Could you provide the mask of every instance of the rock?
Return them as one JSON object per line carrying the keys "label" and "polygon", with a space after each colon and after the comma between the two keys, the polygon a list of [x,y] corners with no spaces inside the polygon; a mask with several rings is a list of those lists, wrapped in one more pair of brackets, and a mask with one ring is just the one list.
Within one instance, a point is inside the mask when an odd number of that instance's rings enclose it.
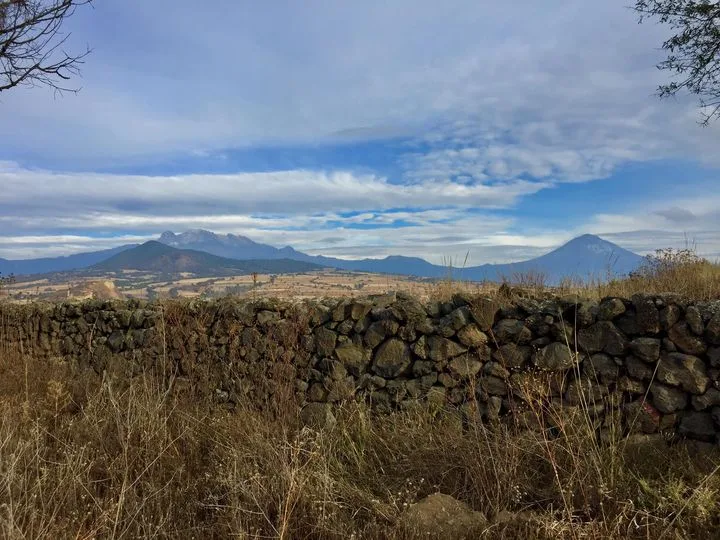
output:
{"label": "rock", "polygon": [[692,333],[698,336],[702,336],[705,330],[701,314],[699,310],[696,306],[688,306],[685,312],[685,320],[688,326]]}
{"label": "rock", "polygon": [[350,342],[338,346],[335,350],[335,356],[342,364],[353,376],[358,377],[363,373],[364,373],[369,363],[370,363],[369,356],[364,349]]}
{"label": "rock", "polygon": [[714,420],[716,427],[720,428],[720,407],[714,407],[711,412],[713,420]]}
{"label": "rock", "polygon": [[705,329],[705,340],[711,345],[717,346],[720,345],[720,314],[715,314],[712,318],[708,323]]}
{"label": "rock", "polygon": [[711,413],[707,412],[690,411],[681,416],[678,431],[680,435],[699,440],[711,442],[715,442],[716,436],[719,430],[717,429]]}
{"label": "rock", "polygon": [[498,377],[504,379],[508,379],[510,376],[510,372],[498,362],[489,362],[483,366],[483,373],[486,375]]}
{"label": "rock", "polygon": [[351,304],[350,309],[350,317],[355,321],[359,321],[367,316],[372,308],[372,304],[368,302],[355,301]]}
{"label": "rock", "polygon": [[660,317],[659,312],[652,298],[642,295],[634,295],[632,298],[632,303],[635,309],[635,323],[640,334],[657,334],[660,330]]}
{"label": "rock", "polygon": [[454,341],[438,336],[431,336],[428,340],[428,346],[429,350],[428,354],[429,358],[436,362],[445,362],[455,357],[465,353],[467,349]]}
{"label": "rock", "polygon": [[686,322],[680,322],[676,324],[669,330],[668,335],[672,341],[678,348],[682,352],[693,355],[701,355],[705,353],[707,349],[707,346],[703,340],[691,333],[691,332]]}
{"label": "rock", "polygon": [[607,298],[602,300],[598,308],[597,317],[599,321],[610,321],[626,312],[626,308],[625,305],[621,299],[617,298]]}
{"label": "rock", "polygon": [[304,425],[316,429],[331,429],[336,423],[336,419],[332,412],[332,406],[327,403],[309,403],[304,406],[300,413],[301,420]]}
{"label": "rock", "polygon": [[521,346],[510,343],[502,346],[492,354],[493,358],[507,368],[512,369],[519,369],[526,365],[529,362],[532,355],[532,348],[528,346]]}
{"label": "rock", "polygon": [[712,367],[720,367],[720,347],[710,347],[707,352],[707,356],[709,360]]}
{"label": "rock", "polygon": [[429,349],[427,343],[427,339],[425,335],[423,335],[412,345],[412,349],[415,354],[420,358],[424,360],[428,358],[429,353]]}
{"label": "rock", "polygon": [[630,349],[635,356],[646,362],[653,363],[659,359],[661,346],[661,342],[659,339],[642,337],[633,339],[630,343]]}
{"label": "rock", "polygon": [[421,377],[430,374],[434,372],[434,362],[425,360],[418,360],[413,363],[412,368],[412,372],[415,377]]}
{"label": "rock", "polygon": [[506,381],[501,378],[493,376],[484,376],[479,379],[480,388],[488,394],[498,396],[504,396],[508,394],[509,389]]}
{"label": "rock", "polygon": [[390,338],[381,345],[376,351],[372,368],[374,372],[382,377],[389,378],[393,378],[398,376],[404,372],[410,365],[412,360],[410,350],[408,345],[399,339],[395,338]]}
{"label": "rock", "polygon": [[470,324],[463,327],[457,332],[457,339],[464,345],[468,347],[478,347],[487,344],[488,340],[488,336],[480,330],[476,324]]}
{"label": "rock", "polygon": [[470,303],[470,312],[473,318],[478,325],[481,331],[488,332],[496,322],[501,306],[496,300],[488,298],[479,297],[473,299]]}
{"label": "rock", "polygon": [[667,353],[659,360],[657,371],[657,379],[662,382],[672,386],[680,386],[684,390],[693,394],[698,395],[704,394],[710,385],[711,382],[706,372],[704,363],[697,357],[680,353]]}
{"label": "rock", "polygon": [[628,341],[624,334],[618,330],[612,322],[606,321],[601,321],[597,323],[579,331],[577,337],[577,348],[581,351],[590,354],[601,352],[617,356],[624,354],[628,347]]}
{"label": "rock", "polygon": [[672,413],[686,408],[688,400],[686,393],[680,390],[666,386],[654,382],[650,387],[650,392],[653,404],[660,412],[667,414]]}
{"label": "rock", "polygon": [[674,304],[670,304],[660,310],[660,323],[663,330],[667,331],[676,324],[680,321],[681,315],[681,311],[680,307]]}
{"label": "rock", "polygon": [[613,358],[603,353],[599,353],[591,356],[583,362],[583,368],[585,375],[592,380],[598,381],[607,384],[618,380],[620,368]]}
{"label": "rock", "polygon": [[644,398],[630,403],[624,406],[625,421],[631,432],[640,432],[648,434],[659,432],[662,415],[652,404],[648,403]]}
{"label": "rock", "polygon": [[532,334],[528,328],[524,325],[523,321],[515,319],[503,319],[494,326],[492,331],[495,338],[499,344],[513,343],[516,344],[528,344],[532,339]]}
{"label": "rock", "polygon": [[449,366],[450,371],[461,378],[473,378],[479,373],[483,365],[480,361],[470,358],[466,354],[455,358],[450,361]]}
{"label": "rock", "polygon": [[634,380],[627,376],[621,376],[618,380],[617,389],[622,392],[626,392],[630,394],[637,395],[642,395],[646,393],[647,389],[643,382]]}
{"label": "rock", "polygon": [[399,329],[399,325],[396,321],[388,319],[373,322],[369,327],[365,334],[364,339],[365,344],[370,348],[374,348],[384,341],[387,338],[396,334]]}
{"label": "rock", "polygon": [[533,356],[533,363],[540,369],[548,371],[554,371],[570,369],[576,365],[579,361],[578,356],[566,345],[555,342],[536,352]]}
{"label": "rock", "polygon": [[324,327],[318,327],[314,333],[315,337],[316,349],[319,355],[327,357],[332,356],[336,346],[337,338],[337,333]]}
{"label": "rock", "polygon": [[441,319],[438,323],[438,329],[440,334],[446,337],[449,337],[453,335],[462,328],[467,326],[470,321],[471,317],[470,311],[468,307],[464,306],[453,310],[450,314],[449,314]]}
{"label": "rock", "polygon": [[604,396],[608,395],[609,391],[607,386],[595,383],[587,379],[576,379],[569,382],[568,387],[565,394],[565,398],[568,404],[575,405],[587,404],[591,406],[598,402],[601,402]]}
{"label": "rock", "polygon": [[648,381],[652,379],[655,370],[646,363],[634,356],[630,356],[625,361],[625,367],[628,374],[634,379],[644,381]]}
{"label": "rock", "polygon": [[408,507],[402,515],[399,520],[402,527],[410,537],[441,540],[450,539],[467,540],[479,538],[488,525],[485,516],[479,512],[474,511],[464,503],[448,495],[435,493]]}
{"label": "rock", "polygon": [[123,332],[119,330],[115,330],[108,336],[107,341],[107,345],[111,351],[116,353],[122,351],[125,345],[125,336]]}
{"label": "rock", "polygon": [[693,395],[691,398],[691,403],[694,409],[698,411],[707,409],[716,406],[720,406],[720,390],[713,388],[709,388],[703,395]]}

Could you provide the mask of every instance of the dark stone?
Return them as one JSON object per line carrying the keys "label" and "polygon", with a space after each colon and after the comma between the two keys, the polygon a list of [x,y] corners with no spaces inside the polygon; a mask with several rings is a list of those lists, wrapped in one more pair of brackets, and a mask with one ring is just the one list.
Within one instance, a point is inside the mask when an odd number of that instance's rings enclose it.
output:
{"label": "dark stone", "polygon": [[499,344],[513,343],[518,344],[528,344],[532,339],[532,334],[529,329],[525,326],[522,320],[512,319],[503,319],[494,326],[492,331],[495,338]]}
{"label": "dark stone", "polygon": [[661,328],[666,331],[667,331],[676,324],[680,321],[681,315],[681,308],[674,304],[670,304],[660,310],[660,318]]}
{"label": "dark stone", "polygon": [[455,358],[450,361],[449,366],[450,371],[461,378],[472,378],[479,373],[483,365],[481,362],[465,355],[463,355]]}
{"label": "dark stone", "polygon": [[566,345],[557,342],[551,344],[536,352],[533,356],[533,363],[540,369],[548,371],[554,371],[570,369],[576,365],[579,361],[577,355]]}
{"label": "dark stone", "polygon": [[697,357],[680,353],[667,353],[659,360],[657,371],[657,379],[661,382],[674,386],[680,386],[687,392],[697,395],[704,394],[708,388],[711,382],[707,375],[704,363]]}
{"label": "dark stone", "polygon": [[660,330],[660,319],[659,312],[652,298],[642,295],[633,295],[632,302],[635,309],[635,320],[640,334],[657,334]]}
{"label": "dark stone", "polygon": [[625,367],[628,373],[632,378],[637,380],[648,381],[652,379],[654,372],[654,370],[646,363],[634,356],[630,356],[625,361]]}
{"label": "dark stone", "polygon": [[335,355],[349,373],[356,377],[365,372],[370,362],[369,354],[363,349],[352,343],[346,343],[339,346],[335,349]]}
{"label": "dark stone", "polygon": [[625,305],[621,299],[617,298],[607,298],[602,300],[598,308],[597,317],[599,321],[610,321],[626,312],[626,308]]}
{"label": "dark stone", "polygon": [[576,379],[569,382],[567,390],[565,394],[565,398],[568,404],[573,405],[587,404],[592,405],[602,400],[604,396],[608,395],[609,391],[607,386],[596,383],[588,379]]}
{"label": "dark stone", "polygon": [[650,387],[650,393],[652,397],[653,404],[661,413],[669,414],[686,408],[688,403],[688,398],[686,393],[680,390],[666,386],[654,382]]}
{"label": "dark stone", "polygon": [[698,336],[702,336],[705,330],[701,314],[699,310],[696,306],[688,306],[685,312],[685,320],[688,326],[692,333]]}
{"label": "dark stone", "polygon": [[412,372],[415,377],[421,377],[430,374],[434,372],[434,362],[425,360],[418,360],[413,363],[412,368]]}
{"label": "dark stone", "polygon": [[327,403],[309,403],[301,410],[300,417],[304,425],[316,429],[330,429],[337,423],[332,411],[331,405]]}
{"label": "dark stone", "polygon": [[512,369],[519,369],[526,365],[530,360],[532,353],[532,348],[528,346],[520,346],[512,343],[503,345],[491,355],[493,358],[507,368]]}
{"label": "dark stone", "polygon": [[466,348],[455,342],[439,336],[431,336],[428,340],[428,346],[429,350],[428,354],[429,358],[436,362],[445,362],[468,351]]}
{"label": "dark stone", "polygon": [[707,346],[703,340],[692,333],[686,322],[679,322],[672,327],[668,333],[669,337],[672,341],[682,352],[693,355],[701,355],[705,353],[707,349]]}
{"label": "dark stone", "polygon": [[717,346],[720,345],[720,315],[714,315],[707,325],[705,329],[705,340],[711,345]]}
{"label": "dark stone", "polygon": [[488,336],[480,330],[476,324],[469,324],[458,330],[457,335],[458,340],[464,345],[468,347],[478,347],[487,344],[488,340]]}
{"label": "dark stone", "polygon": [[337,333],[324,327],[320,327],[315,330],[315,340],[317,352],[322,356],[332,356],[336,346],[337,338]]}
{"label": "dark stone", "polygon": [[402,341],[396,338],[390,338],[381,345],[376,351],[372,368],[375,373],[386,378],[393,378],[402,374],[411,365],[411,353],[408,345]]}
{"label": "dark stone", "polygon": [[122,351],[125,345],[125,336],[123,332],[119,330],[115,330],[108,336],[107,341],[107,345],[111,351],[116,353]]}
{"label": "dark stone", "polygon": [[508,394],[508,386],[505,380],[501,378],[493,376],[484,376],[479,379],[481,389],[490,395],[503,396]]}
{"label": "dark stone", "polygon": [[707,412],[690,411],[681,416],[678,431],[679,434],[690,438],[710,442],[714,442],[718,431],[716,427],[711,413]]}
{"label": "dark stone", "polygon": [[605,352],[612,355],[619,356],[625,353],[628,347],[628,341],[624,334],[618,330],[612,322],[606,321],[601,321],[593,325],[578,332],[577,341],[577,346],[580,351],[591,354],[601,352]]}
{"label": "dark stone", "polygon": [[606,384],[617,381],[619,376],[620,368],[613,358],[603,353],[599,353],[591,356],[583,362],[583,369],[586,376],[592,380],[598,381]]}
{"label": "dark stone", "polygon": [[630,344],[630,349],[635,356],[646,362],[653,363],[659,359],[661,346],[661,342],[659,339],[651,338],[644,338],[642,337],[633,339]]}
{"label": "dark stone", "polygon": [[624,405],[625,421],[631,432],[640,432],[648,434],[659,432],[662,415],[654,406],[645,400],[641,399]]}
{"label": "dark stone", "polygon": [[626,392],[633,395],[643,395],[646,393],[647,389],[646,385],[643,382],[634,380],[627,376],[624,375],[619,378],[617,385],[617,389],[621,392]]}
{"label": "dark stone", "polygon": [[384,341],[387,338],[396,334],[399,329],[399,325],[396,321],[389,319],[385,319],[383,320],[379,320],[371,324],[365,334],[364,339],[366,345],[370,348],[374,348]]}
{"label": "dark stone", "polygon": [[691,402],[694,409],[699,411],[716,406],[720,406],[720,390],[713,388],[709,388],[703,395],[693,395],[691,398]]}
{"label": "dark stone", "polygon": [[489,331],[494,325],[501,307],[495,299],[479,297],[473,299],[470,303],[470,311],[473,318],[481,330],[485,332]]}

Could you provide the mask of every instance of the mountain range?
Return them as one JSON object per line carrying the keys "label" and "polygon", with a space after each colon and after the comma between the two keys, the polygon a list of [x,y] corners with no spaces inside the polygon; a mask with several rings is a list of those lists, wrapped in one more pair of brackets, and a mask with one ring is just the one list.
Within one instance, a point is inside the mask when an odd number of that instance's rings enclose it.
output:
{"label": "mountain range", "polygon": [[471,281],[497,281],[505,279],[512,280],[518,275],[531,273],[542,274],[548,283],[556,283],[566,276],[583,279],[625,275],[634,270],[644,262],[644,258],[594,235],[583,235],[544,255],[530,260],[505,264],[487,264],[473,267],[450,269],[415,257],[391,256],[380,259],[347,260],[303,253],[289,246],[281,248],[255,242],[249,238],[234,234],[221,235],[205,230],[192,230],[179,234],[165,232],[155,241],[118,247],[113,249],[61,257],[26,260],[12,260],[0,259],[0,273],[21,275],[55,272],[77,269],[111,270],[128,269],[202,273],[208,275],[217,271],[276,273],[309,271],[323,267],[354,271],[396,274],[430,278],[446,277],[450,272],[454,278]]}

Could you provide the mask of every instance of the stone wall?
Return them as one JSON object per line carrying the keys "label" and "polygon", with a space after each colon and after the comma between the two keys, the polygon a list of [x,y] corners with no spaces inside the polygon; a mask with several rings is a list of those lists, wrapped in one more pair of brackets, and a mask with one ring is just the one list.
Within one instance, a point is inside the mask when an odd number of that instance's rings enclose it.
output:
{"label": "stone wall", "polygon": [[0,305],[0,350],[22,347],[23,353],[69,361],[81,368],[120,377],[151,371],[161,374],[176,387],[232,405],[246,399],[267,407],[296,398],[308,415],[327,414],[330,405],[351,399],[366,400],[379,409],[390,410],[422,402],[457,405],[468,419],[487,421],[510,419],[527,423],[538,417],[530,412],[551,406],[588,409],[600,428],[608,411],[622,412],[628,429],[650,433],[665,431],[709,442],[720,442],[720,303],[692,303],[673,295],[608,298],[598,303],[569,298],[521,299],[502,305],[493,299],[456,295],[451,302],[423,304],[410,296],[394,293],[377,297],[292,303],[268,299],[253,301],[231,300],[158,303],[104,301],[51,305]]}

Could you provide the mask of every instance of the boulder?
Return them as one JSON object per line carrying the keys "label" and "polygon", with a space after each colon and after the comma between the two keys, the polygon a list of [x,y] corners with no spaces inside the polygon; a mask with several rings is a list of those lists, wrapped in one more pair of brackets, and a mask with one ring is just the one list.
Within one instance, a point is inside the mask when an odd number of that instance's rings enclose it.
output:
{"label": "boulder", "polygon": [[500,346],[498,350],[494,351],[492,355],[493,359],[500,363],[507,368],[512,369],[519,369],[526,365],[529,362],[532,355],[532,348],[529,346],[516,345],[511,343]]}
{"label": "boulder", "polygon": [[560,343],[554,342],[535,353],[532,360],[536,367],[543,370],[550,371],[556,371],[569,369],[575,366],[579,362],[578,355],[571,350],[568,346]]}
{"label": "boulder", "polygon": [[716,314],[710,320],[707,325],[705,329],[705,340],[711,345],[716,346],[720,345],[720,314]]}
{"label": "boulder", "polygon": [[375,353],[372,369],[377,375],[387,378],[393,378],[402,374],[410,365],[412,360],[409,346],[401,340],[396,338],[391,338],[381,344]]}
{"label": "boulder", "polygon": [[532,339],[532,334],[522,320],[514,319],[503,319],[494,326],[492,331],[495,339],[500,344],[510,343],[519,344],[528,344]]}
{"label": "boulder", "polygon": [[430,336],[428,340],[428,355],[430,359],[436,362],[446,362],[451,359],[467,352],[467,348],[451,340],[438,336]]}
{"label": "boulder", "polygon": [[654,338],[641,337],[633,339],[630,343],[630,349],[635,356],[646,362],[653,363],[659,359],[661,346],[661,340]]}
{"label": "boulder", "polygon": [[626,308],[625,305],[621,299],[617,298],[607,298],[602,300],[598,308],[597,317],[599,321],[610,321],[626,312]]}
{"label": "boulder", "polygon": [[464,345],[468,347],[478,347],[487,344],[488,340],[488,336],[483,332],[479,328],[476,324],[469,324],[458,330],[457,335],[458,340]]}
{"label": "boulder", "polygon": [[686,408],[688,402],[688,398],[686,392],[657,383],[653,383],[650,388],[650,393],[652,397],[652,403],[661,413],[669,414]]}
{"label": "boulder", "polygon": [[705,330],[701,314],[699,310],[696,306],[688,306],[685,312],[685,320],[688,326],[692,333],[698,336],[702,336]]}
{"label": "boulder", "polygon": [[395,321],[391,319],[384,319],[373,322],[368,328],[365,334],[364,339],[365,344],[370,348],[374,348],[384,341],[387,338],[396,334],[399,329],[399,324]]}
{"label": "boulder", "polygon": [[627,373],[634,379],[644,381],[648,381],[652,379],[654,373],[654,369],[646,363],[634,356],[627,357],[624,362]]}
{"label": "boulder", "polygon": [[320,327],[315,330],[315,339],[316,349],[319,355],[328,357],[332,355],[335,349],[337,341],[337,333],[325,327]]}
{"label": "boulder", "polygon": [[674,304],[670,304],[660,310],[660,323],[663,330],[667,331],[680,321],[681,315],[681,311],[680,307]]}
{"label": "boulder", "polygon": [[472,317],[478,325],[480,329],[485,332],[489,331],[494,325],[499,313],[501,306],[496,300],[489,298],[478,297],[471,300],[469,304],[470,310]]}
{"label": "boulder", "polygon": [[627,339],[623,333],[610,321],[601,321],[577,332],[577,346],[580,351],[592,354],[600,352],[604,352],[611,355],[618,356],[625,353],[629,344]]}
{"label": "boulder", "polygon": [[358,377],[365,371],[369,362],[369,356],[364,349],[350,342],[346,343],[342,344],[335,349],[335,356],[342,364],[353,376]]}
{"label": "boulder", "polygon": [[716,388],[709,388],[703,395],[692,395],[691,401],[693,408],[698,411],[708,409],[715,406],[720,406],[720,391]]}
{"label": "boulder", "polygon": [[711,381],[707,375],[704,363],[697,357],[680,353],[667,353],[659,360],[657,371],[657,378],[659,381],[672,386],[679,386],[684,390],[693,394],[698,395],[704,394],[710,385]]}
{"label": "boulder", "polygon": [[614,358],[602,353],[597,353],[586,359],[583,364],[583,369],[586,376],[592,380],[602,382],[604,385],[618,380],[620,369]]}
{"label": "boulder", "polygon": [[696,336],[691,332],[687,322],[678,322],[667,332],[670,339],[678,348],[682,352],[692,355],[703,355],[707,350],[707,346],[703,340],[703,339]]}
{"label": "boulder", "polygon": [[461,378],[473,378],[479,373],[483,365],[480,361],[466,355],[462,355],[450,360],[449,367],[450,371]]}
{"label": "boulder", "polygon": [[678,429],[678,433],[683,436],[693,439],[711,442],[715,442],[716,436],[720,430],[716,426],[711,413],[707,412],[689,411],[681,417]]}

